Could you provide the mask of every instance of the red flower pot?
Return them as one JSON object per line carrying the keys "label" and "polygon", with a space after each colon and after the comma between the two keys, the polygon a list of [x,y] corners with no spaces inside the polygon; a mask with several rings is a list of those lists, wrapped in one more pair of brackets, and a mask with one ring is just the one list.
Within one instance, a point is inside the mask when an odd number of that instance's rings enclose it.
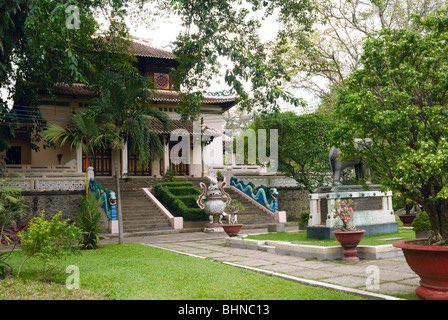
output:
{"label": "red flower pot", "polygon": [[420,278],[420,286],[416,288],[416,292],[421,298],[429,300],[448,300],[448,247],[444,246],[433,246],[421,245],[422,241],[426,241],[428,239],[419,238],[421,239],[403,240],[393,244],[396,248],[401,248],[409,266]]}
{"label": "red flower pot", "polygon": [[337,230],[333,232],[337,240],[343,248],[343,252],[344,256],[342,260],[346,262],[354,262],[359,261],[359,258],[355,255],[357,255],[357,251],[356,247],[362,239],[363,235],[366,230],[344,231]]}
{"label": "red flower pot", "polygon": [[403,223],[403,227],[412,227],[412,223],[416,216],[416,214],[402,214],[398,216]]}
{"label": "red flower pot", "polygon": [[242,228],[243,224],[221,224],[222,227],[229,237],[236,237]]}

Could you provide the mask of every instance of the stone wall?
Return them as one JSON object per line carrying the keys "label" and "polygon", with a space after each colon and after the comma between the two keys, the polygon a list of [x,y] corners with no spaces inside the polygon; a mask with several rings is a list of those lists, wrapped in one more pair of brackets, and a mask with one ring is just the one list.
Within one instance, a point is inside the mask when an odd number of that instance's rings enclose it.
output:
{"label": "stone wall", "polygon": [[61,217],[62,220],[69,218],[74,221],[75,213],[80,210],[80,205],[79,200],[81,195],[85,194],[85,191],[48,191],[44,192],[22,192],[26,202],[29,207],[29,214],[33,217],[38,216],[43,209],[50,218],[60,211],[62,212]]}
{"label": "stone wall", "polygon": [[[39,215],[44,209],[46,218],[50,218],[60,211],[61,211],[61,220],[63,221],[69,219],[75,223],[78,219],[75,214],[80,211],[81,207],[80,200],[81,196],[85,194],[85,190],[80,190],[76,191],[48,191],[42,192],[28,191],[22,192],[22,193],[29,208],[28,211],[28,220]],[[108,230],[108,219],[102,208],[99,209],[102,214],[102,218],[99,223],[100,227],[104,230]]]}
{"label": "stone wall", "polygon": [[307,210],[311,209],[310,208],[309,192],[305,190],[301,190],[296,187],[276,187],[279,193],[279,211],[286,211],[288,221],[293,220],[297,220],[301,211]]}

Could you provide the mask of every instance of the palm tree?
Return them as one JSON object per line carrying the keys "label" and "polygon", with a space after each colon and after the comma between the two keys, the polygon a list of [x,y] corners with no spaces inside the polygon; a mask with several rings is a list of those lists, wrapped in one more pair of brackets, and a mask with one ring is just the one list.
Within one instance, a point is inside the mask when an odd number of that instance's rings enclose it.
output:
{"label": "palm tree", "polygon": [[130,141],[130,151],[140,155],[138,160],[140,168],[144,166],[148,163],[159,158],[163,155],[163,146],[157,134],[152,131],[151,126],[151,119],[154,118],[160,120],[166,129],[170,122],[168,116],[164,113],[150,107],[152,94],[148,86],[148,81],[139,75],[127,75],[121,76],[110,72],[105,78],[98,97],[91,100],[88,113],[95,118],[98,123],[102,123],[101,129],[104,137],[107,137],[108,145],[112,150],[114,157],[114,163],[117,198],[117,211],[119,227],[119,243],[123,243],[123,228],[120,187],[119,183],[120,171],[119,164],[120,152],[128,141]]}
{"label": "palm tree", "polygon": [[88,196],[88,174],[87,170],[88,166],[88,155],[94,153],[94,147],[104,147],[104,140],[101,136],[98,125],[96,124],[95,119],[83,112],[79,111],[77,113],[70,115],[70,121],[66,128],[64,128],[58,125],[49,125],[48,128],[41,133],[43,138],[48,141],[54,143],[58,143],[61,147],[68,142],[70,143],[70,149],[78,149],[80,146],[86,155],[85,159],[86,163],[85,167],[86,169],[86,199]]}

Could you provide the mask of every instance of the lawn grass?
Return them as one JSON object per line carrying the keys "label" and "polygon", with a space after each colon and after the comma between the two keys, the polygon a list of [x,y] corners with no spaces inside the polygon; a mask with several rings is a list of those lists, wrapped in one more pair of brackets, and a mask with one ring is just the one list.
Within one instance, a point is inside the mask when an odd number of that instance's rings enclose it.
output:
{"label": "lawn grass", "polygon": [[[321,246],[338,246],[339,242],[335,239],[326,239],[322,240],[314,238],[308,238],[305,231],[296,231],[298,232],[293,232],[271,233],[255,235],[248,235],[247,239],[261,240],[282,241],[290,242],[294,244],[301,244]],[[389,240],[391,241],[382,240],[380,239],[396,238],[411,239],[415,238],[415,232],[411,229],[399,228],[399,231],[394,233],[376,234],[377,235],[364,236],[362,240],[359,245],[366,245],[375,246],[380,245],[391,244],[396,242],[399,240]]]}
{"label": "lawn grass", "polygon": [[[69,257],[64,263],[64,267],[70,265],[78,265],[80,272],[80,290],[83,290],[83,298],[123,300],[129,299],[198,300],[243,300],[247,299],[260,300],[345,300],[360,299],[360,297],[325,289],[303,285],[275,277],[263,275],[254,272],[225,265],[218,262],[186,256],[139,244],[103,245],[97,250],[82,251],[82,255]],[[22,280],[0,281],[1,298],[10,299],[39,299],[39,292],[46,291],[43,299],[78,299],[79,295],[69,296],[64,285],[68,274],[61,274],[53,279],[53,285],[42,288],[42,284],[31,280],[35,279],[34,265],[31,260],[25,266],[21,273]],[[17,251],[8,261],[16,271],[23,256],[23,252]],[[23,283],[34,289],[26,290],[20,287]],[[57,291],[50,295],[49,291]],[[17,281],[18,286],[12,285]]]}

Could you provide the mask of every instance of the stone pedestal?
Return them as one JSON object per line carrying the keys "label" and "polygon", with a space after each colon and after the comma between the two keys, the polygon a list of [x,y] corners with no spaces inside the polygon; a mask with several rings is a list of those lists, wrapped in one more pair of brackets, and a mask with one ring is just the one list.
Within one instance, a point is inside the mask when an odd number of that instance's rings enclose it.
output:
{"label": "stone pedestal", "polygon": [[222,228],[222,224],[215,222],[213,223],[207,223],[204,228],[203,232],[208,233],[224,232],[224,229]]}
{"label": "stone pedestal", "polygon": [[112,221],[109,221],[108,225],[109,229],[109,233],[113,234],[117,234],[119,233],[118,228],[118,221],[116,220]]}
{"label": "stone pedestal", "polygon": [[389,233],[398,231],[398,224],[395,220],[394,212],[392,206],[392,192],[380,192],[380,185],[370,185],[368,190],[364,190],[360,185],[349,185],[347,186],[342,186],[324,187],[316,189],[315,193],[309,194],[310,202],[310,216],[307,229],[307,236],[311,238],[316,238],[323,239],[334,238],[332,231],[340,229],[334,224],[340,222],[338,219],[333,218],[332,206],[338,201],[351,199],[354,203],[352,206],[354,212],[351,223],[357,228],[366,230],[365,236],[374,234],[385,233]]}
{"label": "stone pedestal", "polygon": [[274,224],[268,224],[268,232],[272,232],[279,233],[285,232],[285,224],[283,223],[278,223]]}

